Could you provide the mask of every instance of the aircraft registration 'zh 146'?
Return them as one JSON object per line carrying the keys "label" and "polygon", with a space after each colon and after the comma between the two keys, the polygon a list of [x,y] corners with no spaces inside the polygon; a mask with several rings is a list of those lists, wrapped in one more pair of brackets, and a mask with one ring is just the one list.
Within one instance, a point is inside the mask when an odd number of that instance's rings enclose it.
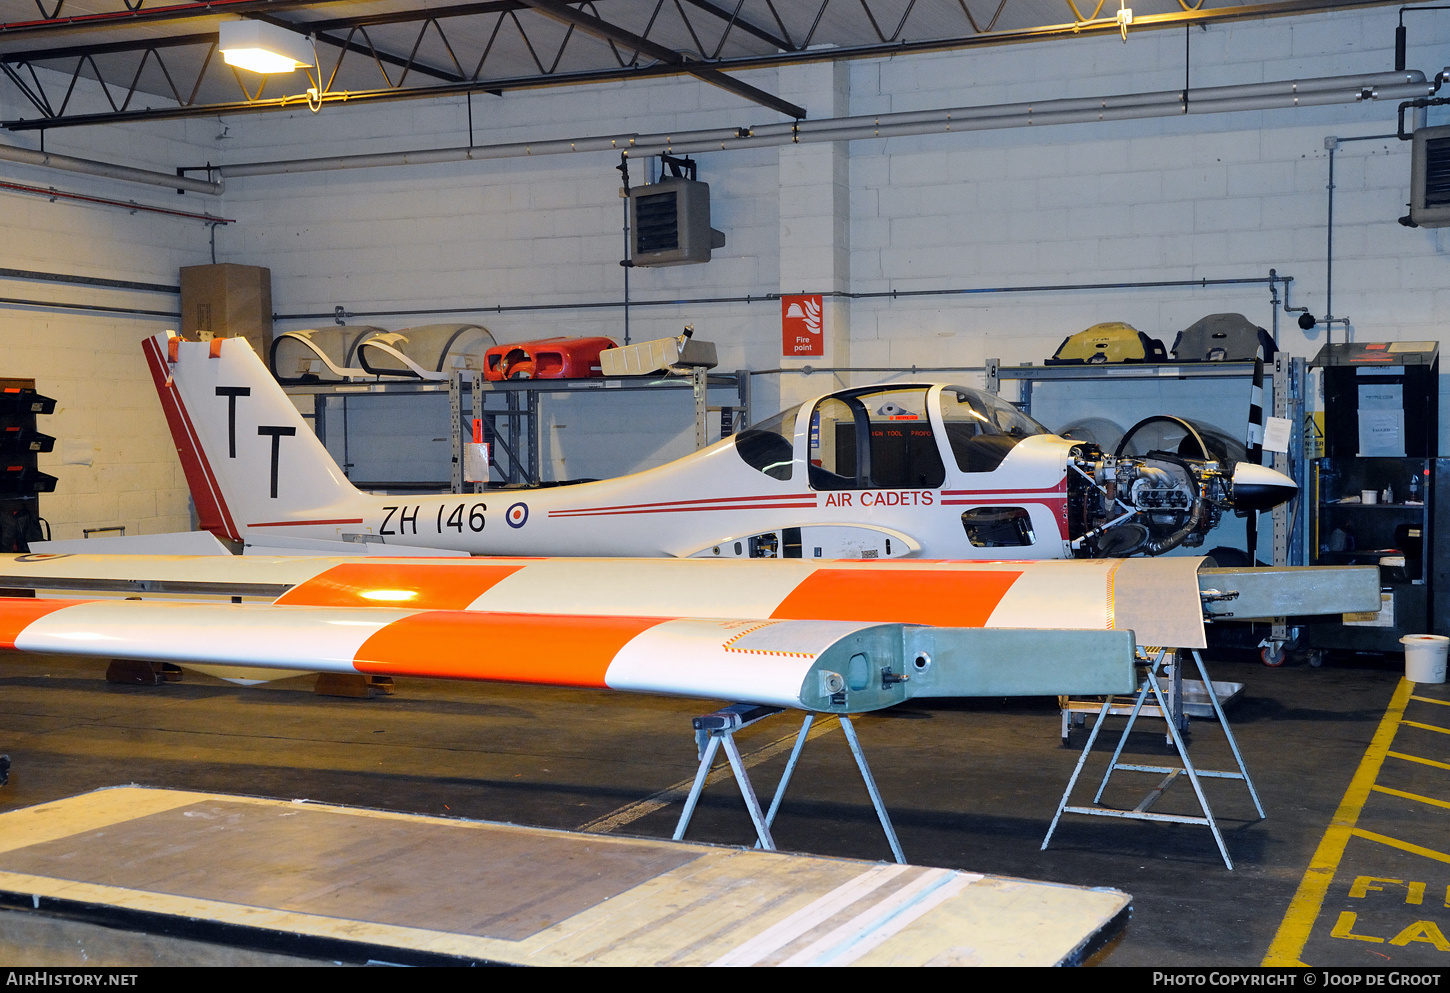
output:
{"label": "aircraft registration 'zh 146'", "polygon": [[1200,437],[1192,451],[1106,455],[1094,445],[1058,437],[1001,399],[973,388],[945,385],[887,385],[838,391],[789,410],[666,466],[615,479],[546,488],[405,498],[366,494],[352,485],[243,338],[188,343],[170,333],[149,339],[143,345],[205,531],[259,550],[311,554],[427,549],[491,555],[563,555],[839,559],[1040,559],[1161,554],[1182,545],[1197,546],[1226,510],[1263,511],[1295,496],[1294,481],[1271,469],[1209,450]]}

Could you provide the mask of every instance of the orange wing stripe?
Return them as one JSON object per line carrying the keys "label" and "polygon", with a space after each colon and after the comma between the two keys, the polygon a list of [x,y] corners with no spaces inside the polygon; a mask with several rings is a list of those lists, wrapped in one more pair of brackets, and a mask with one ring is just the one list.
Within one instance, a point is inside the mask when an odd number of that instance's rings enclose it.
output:
{"label": "orange wing stripe", "polygon": [[347,563],[336,566],[294,587],[275,601],[279,605],[326,606],[391,606],[437,610],[462,610],[489,589],[525,566],[463,563],[447,565],[422,565],[414,563],[388,563],[372,560],[365,563]]}
{"label": "orange wing stripe", "polygon": [[777,619],[852,620],[907,623],[949,627],[983,627],[1003,596],[1022,573],[1018,571],[951,572],[913,569],[864,571],[828,568],[815,570],[770,615]]}
{"label": "orange wing stripe", "polygon": [[0,650],[15,650],[17,637],[33,622],[54,611],[86,601],[22,598],[0,598]]}
{"label": "orange wing stripe", "polygon": [[612,659],[626,643],[642,632],[664,622],[659,618],[571,616],[438,611],[421,613],[390,624],[369,638],[356,653],[354,664],[357,671],[374,674],[405,674],[429,677],[505,681],[593,687],[606,687],[605,676]]}

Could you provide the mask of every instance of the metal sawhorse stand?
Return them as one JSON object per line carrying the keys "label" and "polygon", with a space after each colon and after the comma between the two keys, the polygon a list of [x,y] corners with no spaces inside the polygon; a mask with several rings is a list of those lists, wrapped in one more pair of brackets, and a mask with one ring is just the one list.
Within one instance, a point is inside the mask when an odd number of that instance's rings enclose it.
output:
{"label": "metal sawhorse stand", "polygon": [[[1113,704],[1113,697],[1106,698],[1041,846],[1045,851],[1063,813],[1153,821],[1204,825],[1211,830],[1225,864],[1232,871],[1233,865],[1202,788],[1200,777],[1238,779],[1244,781],[1261,820],[1266,816],[1218,698],[1211,690],[1208,695],[1236,762],[1239,771],[1198,770],[1192,765],[1183,736],[1186,720],[1182,713],[1181,672],[1176,652],[1161,648],[1146,662],[1144,677],[1128,720],[1091,806],[1069,806],[1068,801]],[[1170,738],[1183,764],[1179,767],[1120,763],[1120,757],[1150,691],[1167,723]],[[1120,770],[1167,774],[1131,811],[1101,806],[1101,798],[1113,772]],[[1203,816],[1152,813],[1149,809],[1181,774],[1186,774],[1196,795]],[[1212,687],[1201,656],[1197,650],[1190,650],[1205,686]],[[1160,675],[1168,679],[1173,690],[1170,703],[1159,683]]]}
{"label": "metal sawhorse stand", "polygon": [[[765,718],[784,712],[779,708],[738,703],[693,720],[700,760],[699,767],[672,839],[682,841],[718,751],[722,743],[757,833],[756,847],[771,851],[777,850],[770,830],[816,715],[807,711],[768,812],[762,815],[758,798],[751,783],[734,738],[734,733]],[[891,821],[882,801],[849,716],[839,713],[838,718],[897,863],[905,865],[905,859]]]}

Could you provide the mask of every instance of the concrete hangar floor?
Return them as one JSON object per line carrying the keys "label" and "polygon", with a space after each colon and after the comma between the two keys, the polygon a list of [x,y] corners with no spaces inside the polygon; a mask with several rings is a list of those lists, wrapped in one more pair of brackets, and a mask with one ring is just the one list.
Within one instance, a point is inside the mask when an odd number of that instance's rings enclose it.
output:
{"label": "concrete hangar floor", "polygon": [[[1362,659],[1334,657],[1322,668],[1209,659],[1212,677],[1246,684],[1228,714],[1268,815],[1260,821],[1241,783],[1209,779],[1205,787],[1236,867],[1228,871],[1205,827],[1065,815],[1048,851],[1038,850],[1086,735],[1063,747],[1054,699],[915,704],[857,718],[856,726],[909,863],[1125,891],[1132,896],[1131,920],[1086,961],[1107,966],[1255,966],[1268,962],[1355,966],[1443,966],[1450,962],[1450,747],[1450,692],[1445,685],[1405,683],[1396,668]],[[157,688],[108,684],[102,662],[11,655],[0,675],[0,749],[12,756],[11,782],[0,791],[0,816],[120,784],[268,798],[657,839],[670,837],[697,762],[690,720],[711,708],[696,701],[521,686],[403,679],[392,696],[361,700],[316,696],[306,676],[247,689],[194,673]],[[332,948],[279,948],[241,936],[220,940],[161,934],[100,912],[47,914],[13,898],[0,914],[0,959],[12,965],[324,964],[351,959]],[[892,858],[841,733],[830,730],[808,744],[773,832],[781,850],[874,861]],[[739,793],[728,778],[706,789],[687,841],[746,846],[754,839]],[[799,724],[784,714],[742,731],[739,741],[757,788],[766,797],[782,769]],[[1232,760],[1215,723],[1194,719],[1190,751],[1199,768],[1231,768]],[[1131,739],[1124,761],[1171,761],[1160,721],[1146,721]],[[1161,777],[1119,772],[1104,801],[1129,808]],[[227,848],[176,853],[177,867],[227,869]],[[1192,791],[1180,780],[1153,809],[1197,814]],[[1089,800],[1109,754],[1099,748],[1073,801]],[[120,842],[106,857],[118,871],[139,854]]]}

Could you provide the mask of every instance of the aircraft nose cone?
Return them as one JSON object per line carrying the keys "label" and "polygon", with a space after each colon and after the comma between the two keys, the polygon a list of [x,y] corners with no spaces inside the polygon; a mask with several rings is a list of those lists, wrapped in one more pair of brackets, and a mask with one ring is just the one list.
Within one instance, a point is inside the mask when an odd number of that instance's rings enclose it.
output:
{"label": "aircraft nose cone", "polygon": [[1241,461],[1235,467],[1232,479],[1232,492],[1234,509],[1242,511],[1261,511],[1268,510],[1293,498],[1298,492],[1297,484],[1289,477],[1271,468]]}

